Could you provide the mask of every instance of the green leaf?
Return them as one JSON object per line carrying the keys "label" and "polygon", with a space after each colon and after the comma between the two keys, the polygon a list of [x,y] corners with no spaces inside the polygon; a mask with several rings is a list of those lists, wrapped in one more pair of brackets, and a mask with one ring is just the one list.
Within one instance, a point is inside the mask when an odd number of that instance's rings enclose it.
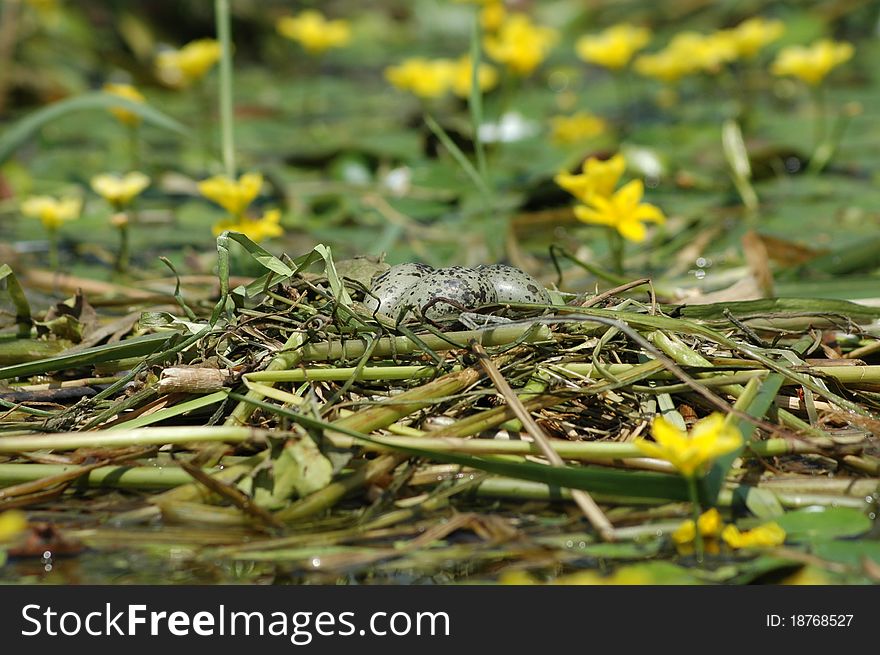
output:
{"label": "green leaf", "polygon": [[641,584],[668,585],[687,585],[704,584],[693,570],[665,561],[654,561],[650,562],[628,565],[616,570],[618,576],[636,579],[643,576],[646,580]]}
{"label": "green leaf", "polygon": [[295,271],[282,261],[243,234],[241,233],[226,231],[217,238],[218,250],[222,249],[228,253],[228,240],[234,241],[243,247],[252,257],[256,261],[269,270],[279,275],[288,277],[294,275]]}
{"label": "green leaf", "polygon": [[314,247],[314,252],[318,253],[323,259],[325,263],[325,273],[329,282],[333,296],[343,305],[350,308],[352,301],[337,272],[334,264],[331,251],[329,247],[320,244]]}
{"label": "green leaf", "polygon": [[823,559],[846,564],[856,567],[860,567],[863,560],[867,559],[876,563],[880,563],[880,542],[876,541],[819,541],[812,545],[811,549],[814,554]]}
{"label": "green leaf", "polygon": [[146,123],[175,132],[183,136],[189,136],[189,130],[179,122],[145,103],[140,103],[105,92],[91,92],[54,103],[27,115],[15,123],[0,136],[0,164],[4,163],[18,148],[31,138],[44,126],[73,112],[88,110],[107,110],[112,107],[120,107],[139,115]]}
{"label": "green leaf", "polygon": [[734,496],[741,498],[751,513],[757,517],[763,519],[771,520],[783,515],[785,511],[783,507],[775,494],[771,491],[757,487],[745,485],[741,485],[734,490]]}
{"label": "green leaf", "polygon": [[310,435],[304,434],[299,439],[288,441],[274,464],[274,485],[273,496],[278,500],[286,500],[295,496],[303,497],[325,487],[331,482],[333,471],[332,463],[322,454]]}
{"label": "green leaf", "polygon": [[747,561],[738,563],[736,567],[736,574],[723,581],[728,584],[749,584],[764,576],[771,575],[775,579],[793,572],[802,564],[796,560],[774,556],[766,555]]}
{"label": "green leaf", "polygon": [[871,527],[871,520],[860,511],[854,508],[832,507],[822,507],[816,506],[789,512],[776,519],[777,523],[786,531],[788,538],[796,540],[822,540],[856,536],[867,532]]}
{"label": "green leaf", "polygon": [[652,557],[659,552],[663,544],[663,540],[658,538],[645,542],[596,543],[587,545],[578,552],[588,556],[605,559],[635,559]]}
{"label": "green leaf", "polygon": [[32,319],[29,303],[22,287],[14,273],[9,265],[3,264],[0,268],[0,282],[6,279],[6,288],[9,295],[16,310],[16,322],[18,325],[18,335],[22,338],[28,338],[30,334]]}

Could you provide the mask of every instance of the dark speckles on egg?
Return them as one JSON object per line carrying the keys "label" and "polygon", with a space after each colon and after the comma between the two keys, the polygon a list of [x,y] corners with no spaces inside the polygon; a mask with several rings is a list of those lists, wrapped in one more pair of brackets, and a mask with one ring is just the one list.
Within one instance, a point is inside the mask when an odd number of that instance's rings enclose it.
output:
{"label": "dark speckles on egg", "polygon": [[517,268],[505,265],[494,265],[490,266],[481,266],[476,269],[494,288],[497,303],[521,303],[550,304],[551,300],[549,294],[536,279]]}
{"label": "dark speckles on egg", "polygon": [[365,307],[371,312],[378,312],[394,319],[401,308],[400,300],[413,286],[420,282],[422,278],[431,272],[433,268],[425,264],[417,263],[406,263],[394,266],[390,269],[373,280],[371,287],[372,296],[368,295],[364,300]]}
{"label": "dark speckles on egg", "polygon": [[436,321],[454,318],[462,311],[475,309],[480,306],[494,301],[494,291],[490,283],[476,270],[457,266],[435,270],[424,276],[418,284],[411,288],[407,295],[401,300],[402,306],[410,305],[416,308],[417,313],[423,312],[426,318]]}
{"label": "dark speckles on egg", "polygon": [[404,307],[411,307],[410,311],[405,318],[412,318],[423,313],[430,321],[446,321],[457,318],[462,311],[471,311],[485,305],[497,303],[520,303],[551,304],[549,294],[533,277],[516,268],[504,265],[482,266],[471,268],[456,266],[439,269],[434,269],[424,264],[413,263],[397,265],[376,278],[371,287],[371,293],[377,297],[367,296],[363,304],[371,311],[376,311],[396,320]]}

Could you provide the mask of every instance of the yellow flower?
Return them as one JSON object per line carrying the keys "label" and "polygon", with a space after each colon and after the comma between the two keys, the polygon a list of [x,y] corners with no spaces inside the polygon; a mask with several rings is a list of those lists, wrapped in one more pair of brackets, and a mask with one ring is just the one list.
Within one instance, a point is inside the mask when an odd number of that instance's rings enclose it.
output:
{"label": "yellow flower", "polygon": [[683,32],[676,35],[667,47],[676,56],[683,60],[688,60],[692,62],[694,71],[701,70],[710,74],[717,74],[725,64],[735,60],[739,56],[735,40],[728,31],[719,31],[714,33],[706,35],[695,32]]}
{"label": "yellow flower", "polygon": [[513,72],[520,75],[528,75],[546,58],[557,37],[556,31],[551,28],[534,24],[526,15],[517,13],[506,19],[500,26],[495,34],[486,36],[484,40],[484,47],[489,57],[506,66]]}
{"label": "yellow flower", "polygon": [[168,85],[176,87],[187,87],[204,77],[207,73],[221,57],[221,46],[217,40],[207,38],[194,41],[187,44],[179,50],[168,50],[157,54],[156,62],[160,79]]}
{"label": "yellow flower", "polygon": [[401,90],[408,91],[421,98],[437,98],[446,94],[453,82],[455,75],[455,66],[451,61],[444,59],[430,60],[422,58],[411,58],[404,61],[399,65],[386,68],[385,77],[392,85]]}
{"label": "yellow flower", "polygon": [[[786,533],[777,523],[771,522],[745,532],[740,532],[733,524],[725,526],[717,509],[713,508],[699,516],[697,524],[707,552],[719,553],[719,536],[730,548],[737,549],[743,548],[772,547],[780,545],[785,541]],[[687,520],[672,533],[672,539],[680,554],[689,554],[693,552],[696,533],[693,520]]]}
{"label": "yellow flower", "polygon": [[648,29],[625,23],[621,23],[608,28],[599,34],[581,37],[576,43],[576,50],[579,57],[585,61],[596,64],[612,70],[618,70],[626,66],[630,61],[635,53],[645,47],[650,40],[651,34]]}
{"label": "yellow flower", "polygon": [[637,242],[643,241],[647,235],[642,220],[661,224],[665,222],[665,216],[659,208],[653,205],[641,202],[644,190],[642,180],[633,180],[622,187],[609,198],[595,193],[584,198],[585,205],[578,205],[574,207],[575,216],[583,222],[613,227],[626,239]]}
{"label": "yellow flower", "polygon": [[607,198],[611,197],[626,165],[623,155],[617,154],[605,161],[590,157],[583,165],[581,174],[560,173],[553,179],[557,184],[580,200],[584,202],[592,195],[598,195]]}
{"label": "yellow flower", "polygon": [[283,230],[280,224],[281,212],[277,209],[268,210],[261,219],[253,219],[242,216],[238,218],[227,219],[220,221],[213,226],[212,231],[216,237],[225,231],[241,232],[254,242],[259,242],[267,238],[276,237],[283,234]]}
{"label": "yellow flower", "polygon": [[150,185],[150,178],[141,172],[135,171],[121,176],[110,174],[103,174],[97,175],[90,180],[92,189],[110,203],[115,209],[120,210],[128,206],[134,198],[144,191]]}
{"label": "yellow flower", "polygon": [[11,510],[0,513],[0,542],[7,542],[12,540],[27,529],[28,523],[24,513],[17,510]]}
{"label": "yellow flower", "polygon": [[[463,98],[469,98],[472,86],[473,66],[470,56],[467,55],[452,63],[451,87],[454,94]],[[481,91],[486,92],[498,84],[498,74],[494,67],[483,63],[480,67],[478,73],[478,84]]]}
{"label": "yellow flower", "polygon": [[693,58],[678,50],[677,51],[668,47],[656,53],[640,55],[634,62],[634,69],[640,74],[648,77],[652,77],[666,83],[675,83],[683,77],[695,73],[698,68]]}
{"label": "yellow flower", "polygon": [[720,30],[703,37],[700,65],[703,70],[713,74],[719,71],[724,64],[734,61],[738,58],[740,51],[739,47],[740,43],[732,30]]}
{"label": "yellow flower", "polygon": [[598,136],[607,131],[608,126],[605,120],[593,114],[586,112],[579,112],[569,116],[556,116],[551,118],[552,139],[556,142],[562,144],[568,144],[575,143]]}
{"label": "yellow flower", "polygon": [[258,173],[245,173],[236,181],[225,176],[219,175],[200,182],[198,186],[200,193],[225,209],[235,218],[241,217],[247,208],[260,192],[263,182],[263,176]]}
{"label": "yellow flower", "polygon": [[548,583],[542,583],[525,571],[512,571],[502,574],[499,578],[499,583],[505,585],[538,585],[542,584],[557,585],[644,585],[656,583],[656,579],[641,567],[637,566],[625,566],[619,568],[610,575],[603,575],[593,570],[586,570],[560,576]]}
{"label": "yellow flower", "polygon": [[775,522],[770,522],[742,533],[735,525],[729,525],[725,527],[721,534],[722,539],[732,548],[736,549],[745,548],[776,547],[784,543],[786,536],[784,529]]}
{"label": "yellow flower", "polygon": [[[103,88],[105,92],[139,103],[145,103],[145,98],[135,87],[126,84],[122,84],[106,83]],[[110,107],[109,110],[121,123],[131,126],[135,126],[139,125],[141,121],[141,117],[137,114],[127,109],[120,107]]]}
{"label": "yellow flower", "polygon": [[771,66],[771,71],[778,76],[794,76],[811,85],[817,85],[822,82],[831,70],[837,66],[847,61],[853,56],[854,50],[852,44],[845,42],[837,42],[827,39],[821,39],[809,47],[793,46],[783,49]]}
{"label": "yellow flower", "polygon": [[[716,554],[720,552],[718,538],[721,534],[724,526],[718,509],[712,508],[699,516],[697,522],[703,542],[705,551],[711,554]],[[687,520],[674,531],[671,536],[680,555],[691,555],[695,549],[696,532],[693,520]]]}
{"label": "yellow flower", "polygon": [[487,32],[492,32],[497,31],[507,17],[507,12],[502,0],[490,0],[483,3],[483,7],[480,12],[480,19],[481,27]]}
{"label": "yellow flower", "polygon": [[21,205],[21,211],[26,216],[40,219],[44,227],[48,230],[55,230],[65,222],[79,217],[82,205],[81,199],[77,197],[64,197],[59,199],[44,195],[28,197]]}
{"label": "yellow flower", "polygon": [[806,565],[801,568],[796,572],[781,580],[779,584],[786,585],[808,585],[812,586],[819,585],[829,585],[834,583],[824,570],[816,566]]}
{"label": "yellow flower", "polygon": [[785,30],[784,22],[777,20],[769,20],[759,17],[755,17],[743,21],[734,28],[728,31],[732,37],[739,56],[745,58],[753,58],[761,48],[781,37]]}
{"label": "yellow flower", "polygon": [[46,12],[52,12],[59,9],[59,0],[26,0],[26,4],[41,13]]}
{"label": "yellow flower", "polygon": [[[742,437],[736,428],[727,424],[723,415],[717,412],[697,422],[689,434],[672,425],[660,416],[654,419],[652,426],[652,434],[656,442],[639,439],[633,441],[639,449],[648,456],[667,460],[686,477],[694,477],[716,458],[737,449],[742,443]],[[618,194],[624,191],[625,186]]]}
{"label": "yellow flower", "polygon": [[342,48],[351,41],[351,31],[349,23],[344,20],[328,20],[319,12],[315,10],[305,10],[294,17],[288,16],[280,18],[276,23],[276,29],[282,36],[300,43],[307,52],[314,54],[319,54],[331,48]]}
{"label": "yellow flower", "polygon": [[[697,523],[702,536],[708,538],[717,538],[721,534],[723,527],[723,523],[720,514],[717,509],[712,508],[699,516]],[[687,520],[672,533],[672,540],[678,545],[684,545],[695,541],[696,532],[693,520]]]}

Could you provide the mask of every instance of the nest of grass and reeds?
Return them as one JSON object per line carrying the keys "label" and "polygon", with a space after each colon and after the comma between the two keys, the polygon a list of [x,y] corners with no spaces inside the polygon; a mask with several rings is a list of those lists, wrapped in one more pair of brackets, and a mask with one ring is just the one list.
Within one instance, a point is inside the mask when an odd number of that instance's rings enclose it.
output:
{"label": "nest of grass and reeds", "polygon": [[[38,322],[10,269],[5,274],[21,330],[0,343],[0,512],[28,509],[29,532],[8,554],[71,553],[98,579],[118,579],[108,560],[121,557],[132,580],[149,579],[172,563],[172,579],[389,582],[551,579],[586,570],[600,582],[628,572],[643,582],[743,582],[784,579],[809,568],[829,580],[877,579],[870,540],[850,540],[873,529],[880,463],[877,437],[880,367],[869,363],[880,351],[875,327],[880,310],[834,300],[768,300],[695,306],[665,304],[645,279],[598,294],[557,295],[553,305],[485,307],[479,311],[510,320],[475,331],[459,324],[395,323],[366,311],[361,302],[380,263],[364,259],[335,262],[323,245],[296,259],[277,259],[240,234],[219,237],[220,279],[181,279],[134,289],[108,284],[53,308]],[[649,436],[656,415],[682,429],[718,411],[742,436],[742,447],[711,460],[695,481],[696,505],[686,480],[669,461],[647,457],[637,442]],[[677,532],[697,507],[716,509],[739,530],[773,521],[785,530],[785,542],[771,547],[713,547],[695,555]],[[229,281],[229,239],[237,240],[268,272],[260,278]]]}

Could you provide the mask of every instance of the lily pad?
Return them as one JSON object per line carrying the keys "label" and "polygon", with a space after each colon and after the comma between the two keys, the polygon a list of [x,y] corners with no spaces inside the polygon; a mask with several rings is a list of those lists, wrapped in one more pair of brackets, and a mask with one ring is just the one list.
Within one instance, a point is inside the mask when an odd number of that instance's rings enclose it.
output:
{"label": "lily pad", "polygon": [[805,508],[788,513],[778,518],[777,522],[786,532],[789,539],[798,540],[821,540],[857,536],[869,530],[872,522],[861,511],[850,508],[826,508],[817,506]]}
{"label": "lily pad", "polygon": [[826,541],[816,543],[812,549],[813,553],[821,558],[858,567],[866,559],[880,564],[880,542],[874,541]]}

